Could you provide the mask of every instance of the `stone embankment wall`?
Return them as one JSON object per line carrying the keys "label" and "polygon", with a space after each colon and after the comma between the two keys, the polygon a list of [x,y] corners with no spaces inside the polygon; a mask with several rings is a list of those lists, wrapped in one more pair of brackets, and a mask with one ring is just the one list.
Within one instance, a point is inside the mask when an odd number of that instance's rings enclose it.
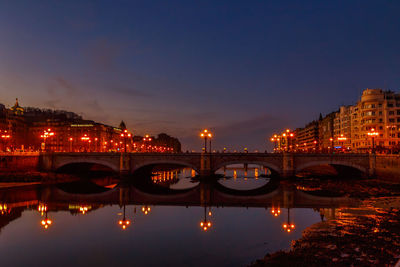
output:
{"label": "stone embankment wall", "polygon": [[39,170],[39,153],[27,153],[15,154],[15,153],[11,155],[9,154],[0,154],[0,173],[26,172],[34,172]]}
{"label": "stone embankment wall", "polygon": [[400,155],[377,155],[376,158],[376,167],[375,172],[376,176],[380,179],[395,182],[399,182],[400,184]]}

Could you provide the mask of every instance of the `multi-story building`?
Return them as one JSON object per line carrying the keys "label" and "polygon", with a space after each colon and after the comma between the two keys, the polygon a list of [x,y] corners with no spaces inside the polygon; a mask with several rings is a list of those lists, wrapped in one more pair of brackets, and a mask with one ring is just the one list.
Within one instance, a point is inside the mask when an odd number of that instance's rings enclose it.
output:
{"label": "multi-story building", "polygon": [[[126,145],[127,151],[131,151],[133,147],[132,144],[132,138],[126,140],[121,136],[122,130],[119,128],[109,126],[91,121],[81,121],[78,123],[74,123],[61,121],[47,121],[45,122],[36,122],[30,127],[31,135],[31,142],[35,150],[47,150],[65,152],[97,152],[120,151],[125,151],[125,143]],[[45,132],[49,132],[53,133],[51,136],[45,137]]]}
{"label": "multi-story building", "polygon": [[319,134],[318,121],[312,121],[312,122],[308,124],[303,128],[297,128],[294,133],[295,137],[295,150],[299,152],[315,152],[319,151]]}
{"label": "multi-story building", "polygon": [[351,125],[351,121],[353,106],[340,106],[339,111],[335,113],[334,124],[334,133],[333,137],[334,147],[337,149],[344,149],[348,151],[352,150],[352,144]]}
{"label": "multi-story building", "polygon": [[[4,105],[0,104],[0,150],[5,151],[13,151],[17,150],[28,151],[36,151],[41,150],[65,152],[80,152],[84,151],[93,152],[181,152],[181,145],[178,139],[169,136],[165,134],[159,134],[157,139],[153,137],[145,140],[141,137],[135,142],[132,134],[127,131],[125,123],[122,121],[119,127],[114,127],[84,119],[75,113],[61,110],[53,110],[33,108],[22,108],[19,104],[17,99],[15,105],[7,110]],[[1,138],[6,135],[10,138]]]}
{"label": "multi-story building", "polygon": [[373,129],[378,133],[374,141],[378,151],[387,151],[400,144],[400,94],[397,94],[391,91],[384,91],[380,89],[367,89],[364,90],[360,100],[356,105],[352,107],[351,122],[351,142],[353,151],[365,152],[371,149],[372,145],[372,137],[367,134]]}
{"label": "multi-story building", "polygon": [[319,138],[319,151],[322,152],[329,152],[332,148],[332,139],[334,135],[334,120],[337,114],[337,112],[332,112],[319,120],[318,124]]}

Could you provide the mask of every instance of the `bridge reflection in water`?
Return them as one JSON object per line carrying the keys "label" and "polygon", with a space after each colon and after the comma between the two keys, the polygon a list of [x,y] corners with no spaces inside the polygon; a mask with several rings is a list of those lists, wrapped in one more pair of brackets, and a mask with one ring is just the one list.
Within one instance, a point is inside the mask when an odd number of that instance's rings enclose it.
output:
{"label": "bridge reflection in water", "polygon": [[[45,230],[57,223],[50,215],[60,211],[68,211],[72,214],[79,214],[84,215],[108,205],[117,205],[121,207],[121,214],[119,219],[115,219],[122,229],[127,229],[134,221],[137,205],[143,214],[148,215],[153,209],[159,206],[180,206],[189,207],[196,206],[204,208],[202,214],[198,214],[200,227],[205,231],[211,229],[214,224],[218,224],[217,220],[213,221],[214,214],[211,209],[227,207],[247,207],[270,209],[271,216],[276,217],[282,215],[284,209],[287,210],[286,214],[287,218],[281,226],[283,230],[289,233],[295,230],[295,223],[290,217],[290,210],[297,208],[309,208],[320,212],[321,216],[328,214],[334,214],[336,208],[347,207],[356,207],[360,205],[359,201],[343,196],[325,196],[299,188],[288,185],[283,185],[277,180],[269,180],[261,187],[249,190],[239,190],[228,187],[217,181],[207,182],[202,181],[194,183],[194,187],[187,189],[173,189],[161,186],[164,181],[168,185],[178,182],[179,170],[164,172],[154,172],[151,180],[155,186],[143,185],[132,185],[120,184],[112,188],[102,187],[92,183],[93,189],[84,194],[65,189],[66,184],[56,185],[45,185],[29,186],[8,190],[0,190],[0,209],[3,219],[7,218],[11,221],[17,218],[10,215],[14,210],[20,213],[24,210],[37,209],[41,216],[40,222]],[[131,210],[130,206],[134,206],[133,215],[126,211],[127,207]],[[0,228],[8,223],[7,219],[1,223]],[[190,170],[182,173],[190,175]]]}

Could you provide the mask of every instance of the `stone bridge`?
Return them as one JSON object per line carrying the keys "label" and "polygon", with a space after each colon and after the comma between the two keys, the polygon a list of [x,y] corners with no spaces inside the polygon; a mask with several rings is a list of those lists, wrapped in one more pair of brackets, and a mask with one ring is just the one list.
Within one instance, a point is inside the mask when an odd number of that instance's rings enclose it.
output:
{"label": "stone bridge", "polygon": [[221,168],[228,165],[235,164],[256,164],[268,168],[274,175],[282,177],[290,177],[295,175],[304,169],[310,167],[328,164],[339,170],[356,170],[366,177],[375,175],[376,156],[372,154],[304,154],[286,153],[282,154],[270,153],[216,153],[212,154],[196,153],[42,153],[39,160],[40,169],[46,171],[55,171],[66,165],[81,163],[92,163],[106,166],[118,173],[132,174],[142,168],[163,164],[170,164],[188,167],[193,169],[201,176],[206,176],[211,175]]}

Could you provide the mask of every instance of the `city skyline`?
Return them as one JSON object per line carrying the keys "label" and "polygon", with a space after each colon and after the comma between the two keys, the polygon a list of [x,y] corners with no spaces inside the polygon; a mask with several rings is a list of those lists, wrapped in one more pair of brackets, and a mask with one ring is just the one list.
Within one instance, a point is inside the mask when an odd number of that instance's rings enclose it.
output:
{"label": "city skyline", "polygon": [[37,2],[0,3],[0,32],[3,37],[0,47],[0,102],[10,107],[18,96],[22,106],[62,109],[82,114],[85,118],[114,125],[124,120],[130,130],[140,135],[166,132],[180,139],[184,149],[201,149],[202,141],[197,134],[204,128],[211,128],[216,136],[213,145],[217,150],[227,146],[236,149],[262,150],[267,146],[271,148],[269,137],[278,129],[302,127],[306,122],[335,110],[340,106],[354,104],[360,97],[364,88],[399,89],[399,54],[396,50],[400,43],[400,38],[392,33],[399,30],[398,4],[387,2],[381,4],[365,1],[361,3],[321,3],[312,1],[304,5],[290,3],[282,4],[264,3],[244,4],[227,2],[194,4],[182,2],[162,3],[155,9],[143,3],[121,1],[119,6],[106,1],[93,3],[67,2],[53,3],[45,1]]}

